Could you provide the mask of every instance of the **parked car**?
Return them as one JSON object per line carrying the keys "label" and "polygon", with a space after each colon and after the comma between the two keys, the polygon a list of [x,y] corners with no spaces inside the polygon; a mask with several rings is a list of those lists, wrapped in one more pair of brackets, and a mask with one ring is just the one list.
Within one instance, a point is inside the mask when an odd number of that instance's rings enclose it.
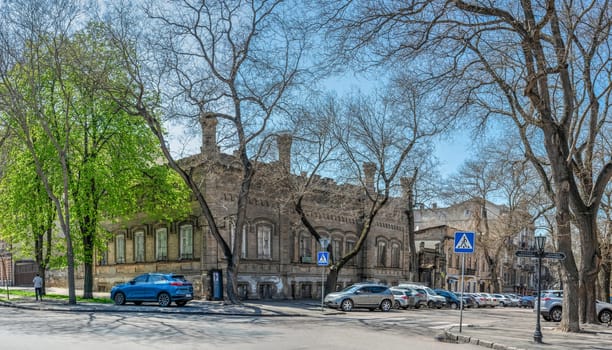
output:
{"label": "parked car", "polygon": [[500,294],[492,294],[492,295],[497,301],[497,305],[503,307],[511,306],[512,302],[506,295]]}
{"label": "parked car", "polygon": [[413,288],[403,287],[405,288],[392,287],[391,290],[394,296],[394,308],[404,308],[402,309],[413,308],[417,309],[422,306],[427,304],[427,296],[425,290],[418,290]]}
{"label": "parked car", "polygon": [[[546,291],[542,293],[540,312],[545,321],[549,321],[560,322],[562,318],[563,291]],[[608,325],[612,323],[612,304],[600,301],[596,301],[596,313],[599,321]]]}
{"label": "parked car", "polygon": [[470,293],[469,295],[473,297],[477,307],[479,308],[488,306],[488,302],[486,297],[481,295],[478,293]]}
{"label": "parked car", "polygon": [[[544,320],[549,321],[560,322],[562,315],[563,294],[563,290],[547,290],[541,292],[540,297],[540,313],[544,319]],[[537,310],[537,300],[534,300],[534,311]]]}
{"label": "parked car", "polygon": [[394,302],[393,307],[396,309],[406,309],[414,306],[415,302],[415,298],[413,294],[413,289],[404,289],[390,288],[394,298]]}
{"label": "parked car", "polygon": [[[466,308],[473,308],[478,307],[478,305],[475,299],[471,294],[467,293],[463,293],[463,307]],[[461,293],[456,291],[455,295],[461,300]]]}
{"label": "parked car", "polygon": [[518,296],[515,294],[510,293],[505,295],[510,301],[510,305],[508,306],[511,306],[515,307],[519,306],[519,296]]}
{"label": "parked car", "polygon": [[340,309],[347,312],[357,308],[366,308],[371,310],[379,309],[385,312],[389,311],[393,307],[394,301],[394,296],[389,288],[383,285],[371,283],[358,283],[347,287],[340,291],[327,294],[324,299],[324,303],[327,307],[332,308]]}
{"label": "parked car", "polygon": [[486,293],[481,293],[479,294],[486,298],[487,306],[492,307],[499,306],[499,302],[497,298],[492,294]]}
{"label": "parked car", "polygon": [[129,301],[139,305],[144,302],[157,302],[159,306],[166,307],[173,302],[178,306],[183,306],[189,301],[193,299],[193,288],[192,283],[186,280],[183,275],[168,273],[146,273],[138,276],[126,283],[113,286],[110,293],[110,298],[118,305],[122,305]]}
{"label": "parked car", "polygon": [[441,308],[446,306],[446,300],[443,296],[437,295],[437,293],[428,287],[416,284],[399,284],[397,287],[401,288],[406,287],[410,288],[414,288],[422,290],[426,293],[427,297],[427,306],[430,308]]}
{"label": "parked car", "polygon": [[534,299],[535,299],[533,295],[524,295],[519,298],[519,307],[529,308],[533,308],[534,306]]}
{"label": "parked car", "polygon": [[443,296],[446,300],[446,305],[452,309],[456,309],[460,307],[461,303],[459,298],[452,292],[446,290],[440,289],[434,289],[434,293],[435,292],[439,295]]}

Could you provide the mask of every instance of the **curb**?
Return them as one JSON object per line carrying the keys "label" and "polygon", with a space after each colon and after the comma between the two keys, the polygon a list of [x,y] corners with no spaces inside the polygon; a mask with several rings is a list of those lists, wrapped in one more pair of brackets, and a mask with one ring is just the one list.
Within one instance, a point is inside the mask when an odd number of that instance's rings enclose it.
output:
{"label": "curb", "polygon": [[529,349],[518,348],[511,346],[507,346],[507,345],[484,340],[477,338],[464,335],[458,335],[451,332],[449,328],[440,336],[440,340],[445,342],[461,344],[471,344],[493,349],[498,350],[527,350]]}

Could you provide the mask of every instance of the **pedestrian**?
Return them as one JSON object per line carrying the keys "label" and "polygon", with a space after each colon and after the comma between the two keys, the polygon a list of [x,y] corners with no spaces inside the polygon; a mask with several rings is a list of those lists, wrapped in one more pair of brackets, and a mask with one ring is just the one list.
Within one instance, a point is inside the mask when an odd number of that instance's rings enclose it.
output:
{"label": "pedestrian", "polygon": [[37,273],[33,280],[34,287],[35,289],[36,301],[40,300],[39,299],[39,297],[41,302],[42,300],[42,296],[43,280],[40,276],[39,273]]}

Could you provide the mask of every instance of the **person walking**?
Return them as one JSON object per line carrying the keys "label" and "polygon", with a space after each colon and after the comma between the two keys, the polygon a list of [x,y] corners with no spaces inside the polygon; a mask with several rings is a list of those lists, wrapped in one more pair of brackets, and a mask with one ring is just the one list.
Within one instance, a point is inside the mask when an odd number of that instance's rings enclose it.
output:
{"label": "person walking", "polygon": [[42,296],[43,280],[40,276],[39,273],[37,273],[33,280],[34,287],[35,289],[36,301],[39,301],[39,297],[41,302],[42,300]]}

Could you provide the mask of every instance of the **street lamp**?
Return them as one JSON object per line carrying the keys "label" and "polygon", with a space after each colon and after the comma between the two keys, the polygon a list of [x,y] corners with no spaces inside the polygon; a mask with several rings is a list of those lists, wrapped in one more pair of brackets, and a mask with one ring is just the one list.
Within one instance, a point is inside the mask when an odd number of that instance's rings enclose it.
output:
{"label": "street lamp", "polygon": [[542,266],[542,259],[544,255],[544,248],[546,240],[546,236],[542,234],[536,234],[535,237],[536,250],[537,250],[536,254],[538,259],[538,270],[537,293],[537,311],[536,328],[534,334],[534,342],[542,344],[542,336],[540,324],[540,308],[541,296],[540,298],[541,290]]}

